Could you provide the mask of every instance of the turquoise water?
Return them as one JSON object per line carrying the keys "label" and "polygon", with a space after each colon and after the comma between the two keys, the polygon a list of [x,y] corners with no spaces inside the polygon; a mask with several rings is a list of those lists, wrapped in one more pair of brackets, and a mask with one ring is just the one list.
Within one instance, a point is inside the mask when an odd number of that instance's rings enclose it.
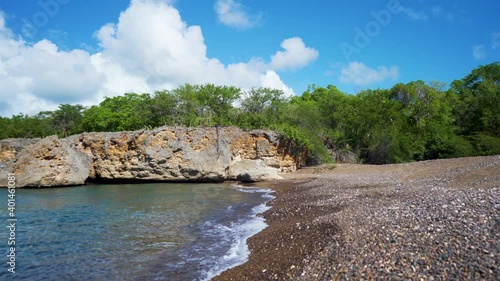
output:
{"label": "turquoise water", "polygon": [[79,187],[47,189],[25,189],[16,191],[16,275],[8,272],[7,256],[8,252],[7,189],[0,190],[0,201],[6,204],[0,205],[4,226],[0,238],[3,251],[0,273],[0,280],[207,280],[228,268],[243,263],[247,258],[246,238],[263,229],[267,225],[256,214],[266,210],[265,202],[270,199],[269,191],[244,189],[226,184],[156,184],[90,185]]}

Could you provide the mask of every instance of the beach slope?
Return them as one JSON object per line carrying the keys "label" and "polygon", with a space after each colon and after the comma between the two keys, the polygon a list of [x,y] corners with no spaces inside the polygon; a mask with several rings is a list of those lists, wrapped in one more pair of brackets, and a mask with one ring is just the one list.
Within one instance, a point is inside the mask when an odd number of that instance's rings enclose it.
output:
{"label": "beach slope", "polygon": [[285,180],[270,183],[277,196],[270,204],[274,207],[263,215],[270,226],[248,240],[251,254],[248,262],[223,273],[212,280],[349,280],[380,278],[385,279],[438,279],[461,280],[473,279],[494,280],[500,276],[499,264],[500,250],[500,156],[491,156],[427,161],[414,163],[376,166],[372,165],[339,164],[305,168],[287,176]]}

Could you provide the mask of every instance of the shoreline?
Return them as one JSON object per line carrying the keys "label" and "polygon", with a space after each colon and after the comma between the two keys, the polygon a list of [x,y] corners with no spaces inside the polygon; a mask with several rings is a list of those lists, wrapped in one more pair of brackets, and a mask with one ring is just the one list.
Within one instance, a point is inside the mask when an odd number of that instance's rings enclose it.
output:
{"label": "shoreline", "polygon": [[[219,224],[224,229],[231,229],[230,233],[236,233],[236,236],[231,238],[238,238],[232,241],[231,246],[224,254],[216,258],[216,267],[201,271],[201,276],[199,280],[211,280],[216,276],[227,270],[235,267],[244,264],[249,257],[250,253],[247,241],[248,239],[265,229],[268,225],[260,214],[264,213],[271,208],[267,203],[276,197],[270,194],[274,192],[268,188],[264,188],[244,186],[237,184],[231,184],[231,188],[235,188],[239,192],[249,194],[259,194],[262,202],[250,208],[245,220],[239,220],[233,224],[232,221],[229,227],[227,224]],[[199,238],[203,239],[203,235]]]}
{"label": "shoreline", "polygon": [[285,180],[262,183],[252,186],[265,186],[272,189],[276,198],[267,204],[273,208],[262,214],[269,226],[246,241],[251,252],[247,263],[231,268],[211,280],[322,280],[388,278],[403,279],[437,278],[450,279],[494,279],[500,275],[499,263],[500,249],[500,156],[488,156],[427,161],[404,164],[381,165],[339,164],[334,170],[327,166],[309,167],[285,176]]}

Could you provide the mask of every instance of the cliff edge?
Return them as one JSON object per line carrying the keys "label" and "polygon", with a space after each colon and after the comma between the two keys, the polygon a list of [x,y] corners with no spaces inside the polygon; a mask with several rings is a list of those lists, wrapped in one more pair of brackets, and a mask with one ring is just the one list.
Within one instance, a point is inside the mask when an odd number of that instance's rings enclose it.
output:
{"label": "cliff edge", "polygon": [[276,133],[269,131],[256,130],[248,131],[232,127],[213,127],[197,128],[175,127],[163,127],[152,130],[142,130],[130,132],[102,132],[86,133],[63,138],[53,136],[42,139],[10,139],[0,141],[0,186],[5,187],[7,183],[7,173],[15,173],[17,181],[16,187],[43,187],[80,185],[89,180],[102,181],[155,181],[188,182],[218,182],[228,180],[237,180],[250,182],[281,178],[278,174],[294,171],[305,163],[306,152],[290,142],[280,139]]}

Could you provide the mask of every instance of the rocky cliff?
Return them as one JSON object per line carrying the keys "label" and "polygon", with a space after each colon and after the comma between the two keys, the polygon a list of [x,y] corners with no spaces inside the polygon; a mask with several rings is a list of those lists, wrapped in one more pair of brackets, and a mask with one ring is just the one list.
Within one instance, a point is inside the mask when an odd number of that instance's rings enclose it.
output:
{"label": "rocky cliff", "polygon": [[86,133],[61,139],[54,136],[43,139],[12,139],[0,141],[0,186],[5,186],[8,172],[16,174],[17,187],[39,187],[80,185],[89,180],[104,181],[139,181],[209,182],[229,180],[258,181],[279,178],[279,174],[294,171],[305,162],[305,152],[286,141],[280,140],[275,132],[257,130],[247,131],[230,127],[218,128],[212,127],[206,128],[162,127],[154,130],[143,130],[131,132],[99,133]]}

